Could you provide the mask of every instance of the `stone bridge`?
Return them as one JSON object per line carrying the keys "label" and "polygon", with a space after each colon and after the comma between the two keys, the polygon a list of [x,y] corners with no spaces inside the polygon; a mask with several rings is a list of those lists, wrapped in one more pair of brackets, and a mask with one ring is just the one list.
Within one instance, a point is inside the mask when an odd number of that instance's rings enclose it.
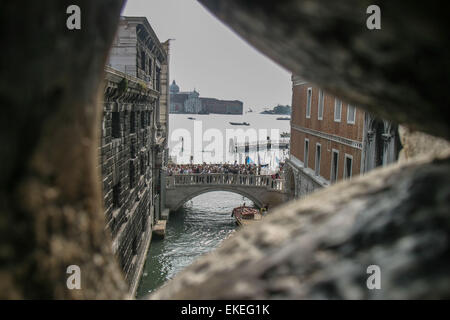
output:
{"label": "stone bridge", "polygon": [[208,192],[217,191],[228,191],[242,195],[253,201],[256,206],[261,207],[267,204],[271,208],[287,200],[287,195],[285,191],[285,184],[283,179],[274,179],[269,175],[250,175],[228,174],[217,173],[215,174],[183,174],[168,176],[166,178],[166,207],[172,211],[179,209],[184,203],[197,196]]}

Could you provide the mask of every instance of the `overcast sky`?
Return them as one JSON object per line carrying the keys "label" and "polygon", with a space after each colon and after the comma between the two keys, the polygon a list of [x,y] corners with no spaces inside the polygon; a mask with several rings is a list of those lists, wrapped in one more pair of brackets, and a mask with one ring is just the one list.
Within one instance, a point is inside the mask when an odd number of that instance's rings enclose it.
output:
{"label": "overcast sky", "polygon": [[245,42],[212,15],[195,0],[128,0],[122,14],[126,16],[146,16],[162,43],[167,39],[177,39],[171,42],[170,63],[170,79],[176,81],[182,91],[189,91],[195,89],[200,92],[200,96],[243,101],[245,110],[250,107],[256,111],[279,104],[291,104],[291,90],[290,73],[261,54]]}

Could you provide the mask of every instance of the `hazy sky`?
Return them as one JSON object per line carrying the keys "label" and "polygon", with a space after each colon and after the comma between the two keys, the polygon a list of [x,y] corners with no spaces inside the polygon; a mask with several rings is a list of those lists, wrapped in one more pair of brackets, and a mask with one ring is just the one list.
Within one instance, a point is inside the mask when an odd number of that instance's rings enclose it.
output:
{"label": "hazy sky", "polygon": [[170,63],[170,79],[176,81],[182,91],[189,91],[195,89],[200,92],[200,96],[243,101],[245,110],[250,107],[256,111],[279,104],[291,104],[291,88],[290,73],[261,54],[249,45],[205,9],[195,0],[128,0],[122,14],[128,16],[146,16],[161,42],[167,39],[177,39],[171,42]]}

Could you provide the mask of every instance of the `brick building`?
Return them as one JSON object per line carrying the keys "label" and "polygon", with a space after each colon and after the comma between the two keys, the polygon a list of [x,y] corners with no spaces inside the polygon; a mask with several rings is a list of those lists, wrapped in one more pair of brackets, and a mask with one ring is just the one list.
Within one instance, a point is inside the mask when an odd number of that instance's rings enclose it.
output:
{"label": "brick building", "polygon": [[130,287],[130,293],[135,294],[151,239],[152,228],[156,221],[162,218],[165,200],[161,185],[164,180],[164,167],[167,161],[168,103],[168,66],[169,58],[168,43],[161,44],[145,18],[121,17],[119,29],[110,54],[106,69],[106,82],[104,94],[101,140],[100,161],[106,222],[113,239],[113,250],[117,257]]}
{"label": "brick building", "polygon": [[285,171],[287,183],[293,197],[298,197],[309,193],[319,188],[325,187],[342,179],[349,179],[353,176],[362,174],[378,166],[382,166],[396,161],[400,145],[397,132],[397,126],[387,121],[379,119],[364,111],[333,96],[296,76],[292,76],[293,85],[291,127],[290,156]]}

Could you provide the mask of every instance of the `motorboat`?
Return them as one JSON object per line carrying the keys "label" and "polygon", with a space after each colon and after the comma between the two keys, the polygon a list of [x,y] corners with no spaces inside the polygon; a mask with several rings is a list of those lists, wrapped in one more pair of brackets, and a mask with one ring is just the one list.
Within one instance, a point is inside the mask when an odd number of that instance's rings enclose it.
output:
{"label": "motorboat", "polygon": [[244,205],[239,207],[234,208],[232,212],[232,216],[236,219],[236,223],[240,226],[245,226],[261,220],[262,216],[259,210]]}
{"label": "motorboat", "polygon": [[246,122],[228,122],[232,125],[238,125],[249,126],[250,124]]}

